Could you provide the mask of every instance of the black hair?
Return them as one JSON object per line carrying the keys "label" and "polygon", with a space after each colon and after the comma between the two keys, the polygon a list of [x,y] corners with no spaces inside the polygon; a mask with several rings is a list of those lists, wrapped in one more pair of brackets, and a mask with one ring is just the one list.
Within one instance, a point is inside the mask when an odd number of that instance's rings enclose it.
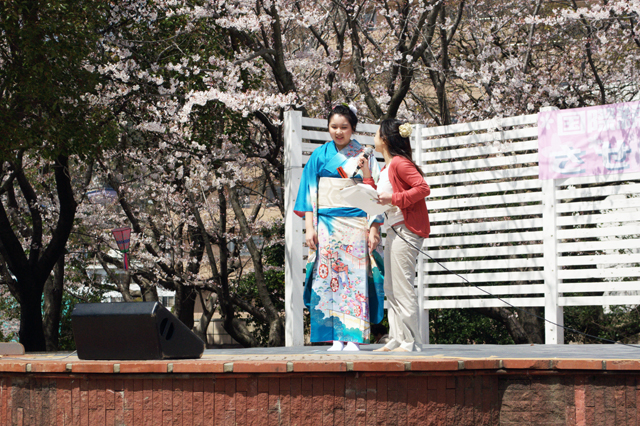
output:
{"label": "black hair", "polygon": [[400,135],[399,128],[404,123],[396,119],[385,119],[380,124],[380,136],[386,144],[388,150],[391,156],[401,156],[412,162],[420,174],[424,177],[424,174],[420,167],[412,160],[412,152],[409,137],[404,137]]}
{"label": "black hair", "polygon": [[332,109],[328,116],[327,121],[327,126],[329,126],[331,120],[334,115],[341,115],[347,118],[351,126],[353,132],[355,132],[358,121],[356,114],[347,106],[342,104],[339,104],[332,108]]}

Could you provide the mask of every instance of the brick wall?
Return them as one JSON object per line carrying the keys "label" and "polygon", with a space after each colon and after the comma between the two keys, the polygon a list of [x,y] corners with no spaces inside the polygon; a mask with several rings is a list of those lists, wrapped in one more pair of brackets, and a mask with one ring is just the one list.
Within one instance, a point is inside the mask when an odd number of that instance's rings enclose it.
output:
{"label": "brick wall", "polygon": [[[587,385],[585,376],[539,376],[527,378],[511,378],[499,380],[500,420],[500,425],[521,425],[525,424],[538,425],[596,425],[603,426],[608,424],[617,425],[636,424],[636,399],[635,379],[631,380],[635,383],[629,390],[629,395],[633,395],[633,405],[627,405],[611,400],[591,400],[588,408],[584,396],[585,392],[593,392],[593,385]],[[626,381],[624,377],[608,377],[599,379],[607,381],[606,386],[614,390],[619,380]],[[587,416],[587,411],[595,409],[596,404],[602,413],[607,412],[609,416]],[[627,419],[633,419],[631,423],[627,423]],[[595,379],[591,376],[589,380]]]}
{"label": "brick wall", "polygon": [[352,425],[356,424],[475,425],[632,425],[638,424],[637,403],[640,393],[640,375],[634,374],[503,374],[476,370],[472,372],[387,374],[379,373],[303,374],[297,373],[258,375],[223,374],[209,375],[108,375],[4,374],[0,380],[0,425],[190,425]]}

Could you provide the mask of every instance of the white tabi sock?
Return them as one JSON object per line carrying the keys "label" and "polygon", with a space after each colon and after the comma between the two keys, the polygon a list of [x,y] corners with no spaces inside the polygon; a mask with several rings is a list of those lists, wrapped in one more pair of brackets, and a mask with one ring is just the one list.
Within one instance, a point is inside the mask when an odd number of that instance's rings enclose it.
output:
{"label": "white tabi sock", "polygon": [[329,351],[342,351],[344,347],[344,345],[342,341],[333,341],[333,345],[332,347],[327,350]]}
{"label": "white tabi sock", "polygon": [[358,351],[360,350],[359,345],[358,343],[352,342],[347,342],[346,346],[344,348],[345,351]]}

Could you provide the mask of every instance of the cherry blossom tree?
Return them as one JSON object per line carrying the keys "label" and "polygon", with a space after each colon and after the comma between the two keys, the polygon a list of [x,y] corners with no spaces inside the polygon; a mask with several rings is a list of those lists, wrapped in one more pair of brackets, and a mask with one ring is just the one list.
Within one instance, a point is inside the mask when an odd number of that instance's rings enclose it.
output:
{"label": "cherry blossom tree", "polygon": [[[264,67],[238,60],[234,52],[234,35],[213,21],[221,16],[215,9],[172,4],[125,2],[112,9],[111,24],[114,29],[101,40],[107,53],[104,62],[94,70],[109,80],[92,100],[97,104],[107,101],[112,105],[119,105],[120,143],[115,151],[105,151],[97,166],[96,177],[116,190],[121,210],[112,210],[106,219],[109,224],[130,225],[133,229],[132,266],[121,282],[113,277],[126,301],[132,299],[128,286],[132,281],[140,285],[146,300],[156,300],[155,285],[176,291],[176,314],[187,326],[192,326],[195,300],[197,295],[204,306],[205,321],[195,327],[203,335],[214,306],[218,306],[229,334],[245,346],[257,345],[257,340],[237,317],[238,308],[269,326],[269,345],[281,345],[283,340],[283,314],[276,309],[266,285],[262,250],[273,242],[267,238],[258,245],[252,238],[277,225],[282,216],[281,181],[281,140],[278,124],[283,107],[290,104],[293,97],[259,87],[266,81]],[[122,266],[118,259],[104,252],[109,243],[108,229],[92,226],[105,219],[103,210],[99,218],[88,204],[82,213],[84,229],[90,230],[94,253],[108,272],[111,265]],[[255,277],[260,303],[244,300],[237,291],[238,282],[249,273]],[[280,218],[263,220],[264,204],[274,204]],[[249,265],[239,258],[239,248],[246,245],[252,258]],[[251,209],[243,208],[250,201],[257,204]]]}
{"label": "cherry blossom tree", "polygon": [[522,2],[477,2],[465,11],[468,15],[455,43],[455,52],[451,67],[455,70],[454,90],[459,93],[455,107],[462,121],[534,113],[542,106],[569,108],[628,101],[637,98],[638,92],[638,10],[637,2],[626,1],[606,2],[592,1],[581,7],[572,0],[563,2],[545,3],[540,1]]}

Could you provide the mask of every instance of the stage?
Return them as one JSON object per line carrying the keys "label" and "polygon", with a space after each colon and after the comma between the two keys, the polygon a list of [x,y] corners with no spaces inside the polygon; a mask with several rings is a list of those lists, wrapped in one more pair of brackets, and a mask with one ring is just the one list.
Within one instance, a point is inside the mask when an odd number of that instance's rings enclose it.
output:
{"label": "stage", "polygon": [[193,360],[131,361],[80,361],[74,354],[52,353],[1,356],[0,361],[0,425],[249,425],[415,424],[420,425],[613,425],[638,424],[637,408],[640,396],[640,348],[620,345],[426,345],[421,353],[371,352],[380,345],[368,345],[359,352],[328,353],[326,346],[206,350],[202,358]]}

